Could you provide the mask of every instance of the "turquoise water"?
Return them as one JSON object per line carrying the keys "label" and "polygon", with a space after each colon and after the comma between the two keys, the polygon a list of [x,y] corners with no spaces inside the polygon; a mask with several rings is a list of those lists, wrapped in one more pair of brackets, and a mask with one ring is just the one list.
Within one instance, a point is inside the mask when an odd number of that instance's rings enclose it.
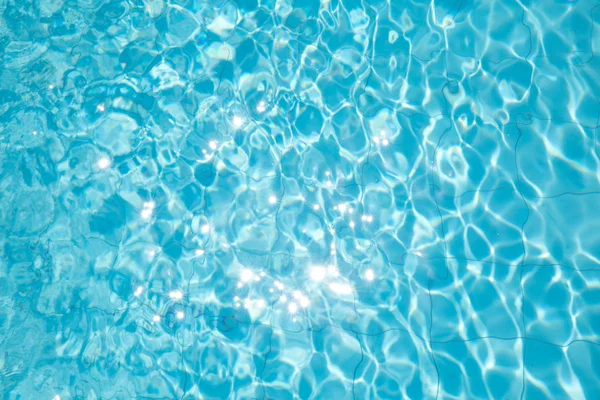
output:
{"label": "turquoise water", "polygon": [[206,0],[0,0],[0,389],[2,399],[588,399],[600,399],[600,145],[600,4],[596,1],[470,1]]}

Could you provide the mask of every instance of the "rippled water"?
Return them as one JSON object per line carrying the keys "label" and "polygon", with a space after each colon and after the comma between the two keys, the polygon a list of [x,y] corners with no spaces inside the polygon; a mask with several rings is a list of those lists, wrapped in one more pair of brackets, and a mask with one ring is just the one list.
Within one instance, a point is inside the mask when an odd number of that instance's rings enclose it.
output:
{"label": "rippled water", "polygon": [[186,1],[0,0],[0,387],[3,399],[568,399],[600,399],[600,163],[598,142],[600,109],[600,4],[595,0],[533,2],[449,0],[431,2],[308,0]]}

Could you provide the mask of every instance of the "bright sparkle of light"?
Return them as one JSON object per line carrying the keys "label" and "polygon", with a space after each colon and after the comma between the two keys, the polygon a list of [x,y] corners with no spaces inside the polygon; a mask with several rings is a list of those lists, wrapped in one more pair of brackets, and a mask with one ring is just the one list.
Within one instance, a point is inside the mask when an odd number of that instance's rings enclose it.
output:
{"label": "bright sparkle of light", "polygon": [[293,290],[293,297],[298,300],[303,296],[301,292],[299,290],[295,290],[294,292]]}
{"label": "bright sparkle of light", "polygon": [[99,169],[104,169],[108,168],[111,164],[111,162],[109,158],[107,157],[103,157],[99,160],[98,160],[97,164],[96,164]]}
{"label": "bright sparkle of light", "polygon": [[105,110],[105,105],[103,104],[99,104],[97,107],[97,111],[100,112],[104,112]]}
{"label": "bright sparkle of light", "polygon": [[209,146],[212,150],[216,150],[218,146],[218,142],[216,141],[210,141],[209,144]]}
{"label": "bright sparkle of light", "polygon": [[155,203],[152,201],[148,202],[143,203],[143,208],[141,212],[141,217],[146,220],[150,218],[152,215],[155,207]]}
{"label": "bright sparkle of light", "polygon": [[321,281],[326,277],[327,271],[324,267],[316,266],[314,266],[310,268],[310,277],[313,281],[317,281],[317,282]]}
{"label": "bright sparkle of light", "polygon": [[349,226],[352,228],[356,227],[355,226],[355,222],[354,221],[350,221]]}
{"label": "bright sparkle of light", "polygon": [[235,115],[237,116],[234,116],[232,121],[235,128],[240,128],[242,127],[244,123],[244,119],[242,117]]}
{"label": "bright sparkle of light", "polygon": [[135,296],[138,297],[143,293],[143,287],[141,286],[139,286],[134,293]]}
{"label": "bright sparkle of light", "polygon": [[280,295],[279,301],[282,303],[286,303],[288,300],[287,296],[283,295],[281,297]]}
{"label": "bright sparkle of light", "polygon": [[182,311],[178,311],[176,314],[176,318],[180,320],[182,320],[184,317],[184,313]]}
{"label": "bright sparkle of light", "polygon": [[330,176],[330,171],[327,171],[325,172],[326,176]]}
{"label": "bright sparkle of light", "polygon": [[253,277],[253,274],[251,270],[249,269],[244,269],[240,274],[240,280],[241,278],[242,282],[246,282],[250,281]]}
{"label": "bright sparkle of light", "polygon": [[243,283],[242,282],[238,282],[237,287],[239,288],[243,287]]}
{"label": "bright sparkle of light", "polygon": [[183,297],[183,292],[180,290],[176,290],[169,292],[169,298],[173,300],[181,300]]}
{"label": "bright sparkle of light", "polygon": [[297,304],[292,302],[288,306],[288,312],[291,314],[295,314],[298,310],[298,306]]}
{"label": "bright sparkle of light", "polygon": [[150,257],[154,257],[156,255],[156,251],[154,250],[150,250],[149,252],[148,250],[148,254]]}
{"label": "bright sparkle of light", "polygon": [[300,300],[300,306],[303,308],[307,308],[310,304],[310,303],[309,299],[305,296],[303,296]]}
{"label": "bright sparkle of light", "polygon": [[255,277],[254,275],[254,279],[256,282],[260,281],[261,277],[257,275]]}
{"label": "bright sparkle of light", "polygon": [[140,214],[142,218],[146,220],[150,218],[152,216],[154,209],[155,205],[154,202],[144,202],[142,210]]}
{"label": "bright sparkle of light", "polygon": [[347,295],[352,293],[352,289],[349,284],[339,283],[330,283],[329,288],[333,291],[338,294],[343,294]]}
{"label": "bright sparkle of light", "polygon": [[141,217],[146,220],[150,218],[152,215],[152,210],[150,209],[143,209],[141,213]]}
{"label": "bright sparkle of light", "polygon": [[[61,397],[59,395],[55,395],[53,399],[54,400],[61,400]],[[50,88],[52,89],[52,85],[49,86],[51,86]]]}
{"label": "bright sparkle of light", "polygon": [[160,320],[160,316],[158,315],[154,315],[153,318],[153,322],[159,322]]}
{"label": "bright sparkle of light", "polygon": [[277,289],[282,290],[283,290],[285,286],[280,282],[279,281],[275,281],[274,284],[277,288]]}
{"label": "bright sparkle of light", "polygon": [[321,207],[317,204],[315,204],[314,206],[313,204],[313,209],[314,211],[318,211],[320,208]]}
{"label": "bright sparkle of light", "polygon": [[273,196],[270,196],[268,200],[270,204],[276,204],[277,202],[277,197],[272,195]]}
{"label": "bright sparkle of light", "polygon": [[385,130],[381,130],[379,136],[380,137],[375,137],[373,138],[373,142],[377,144],[381,143],[382,146],[388,146],[390,142],[388,138],[385,136],[387,136],[387,132]]}
{"label": "bright sparkle of light", "polygon": [[210,232],[210,225],[208,224],[206,224],[201,227],[201,232],[205,234],[206,234]]}
{"label": "bright sparkle of light", "polygon": [[196,249],[195,251],[195,255],[197,256],[201,256],[205,254],[205,251],[202,249]]}
{"label": "bright sparkle of light", "polygon": [[261,309],[265,307],[266,305],[266,303],[264,299],[258,299],[256,302],[256,307],[259,309]]}
{"label": "bright sparkle of light", "polygon": [[339,211],[342,213],[343,213],[347,210],[347,206],[344,204],[340,204],[338,207]]}
{"label": "bright sparkle of light", "polygon": [[365,273],[365,279],[368,281],[373,281],[375,277],[374,271],[372,269],[368,269]]}
{"label": "bright sparkle of light", "polygon": [[33,131],[32,133],[33,135],[37,135],[39,133],[37,131]]}
{"label": "bright sparkle of light", "polygon": [[[54,85],[50,84],[48,87],[49,89],[53,89],[54,87]],[[57,396],[58,400],[60,400],[60,396],[57,395],[56,398]]]}
{"label": "bright sparkle of light", "polygon": [[261,271],[259,275],[262,277],[265,277],[266,275],[267,274],[263,271]]}
{"label": "bright sparkle of light", "polygon": [[266,108],[266,102],[264,101],[260,101],[257,107],[257,111],[261,113],[265,112]]}

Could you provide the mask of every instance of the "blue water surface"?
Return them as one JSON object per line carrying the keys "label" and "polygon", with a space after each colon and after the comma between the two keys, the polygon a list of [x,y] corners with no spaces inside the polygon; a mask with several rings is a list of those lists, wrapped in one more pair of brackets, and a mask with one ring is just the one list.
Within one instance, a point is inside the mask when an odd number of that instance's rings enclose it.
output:
{"label": "blue water surface", "polygon": [[0,0],[0,398],[5,400],[138,399],[600,399],[600,3],[596,0],[561,1],[475,0],[408,1],[390,0]]}

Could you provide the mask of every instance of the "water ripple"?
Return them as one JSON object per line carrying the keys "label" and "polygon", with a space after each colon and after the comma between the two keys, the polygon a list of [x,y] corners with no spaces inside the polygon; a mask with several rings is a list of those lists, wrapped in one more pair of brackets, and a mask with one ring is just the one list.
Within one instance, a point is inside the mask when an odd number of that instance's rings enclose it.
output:
{"label": "water ripple", "polygon": [[598,398],[600,347],[598,218],[600,99],[598,22],[600,6],[588,1],[524,2],[447,0],[434,2],[243,0],[229,1],[23,1],[0,1],[0,384],[2,399],[202,399]]}

